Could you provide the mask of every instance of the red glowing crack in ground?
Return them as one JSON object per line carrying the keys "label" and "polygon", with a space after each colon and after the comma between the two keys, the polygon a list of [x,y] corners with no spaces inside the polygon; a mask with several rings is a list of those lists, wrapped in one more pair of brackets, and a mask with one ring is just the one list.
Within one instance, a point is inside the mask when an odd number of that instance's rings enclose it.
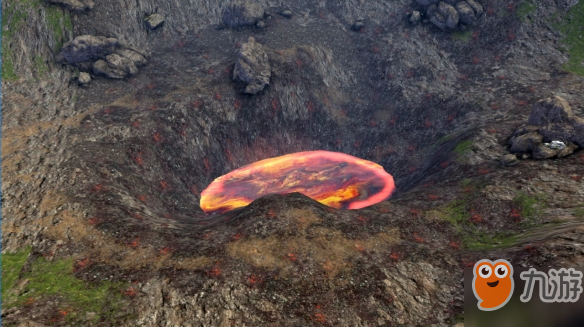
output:
{"label": "red glowing crack in ground", "polygon": [[342,153],[325,151],[310,151],[294,153],[274,158],[265,159],[237,169],[214,180],[201,194],[200,206],[206,213],[219,212],[224,212],[250,204],[253,200],[269,194],[282,194],[298,192],[324,204],[336,208],[359,209],[381,202],[388,198],[395,189],[393,177],[389,174],[378,164]]}

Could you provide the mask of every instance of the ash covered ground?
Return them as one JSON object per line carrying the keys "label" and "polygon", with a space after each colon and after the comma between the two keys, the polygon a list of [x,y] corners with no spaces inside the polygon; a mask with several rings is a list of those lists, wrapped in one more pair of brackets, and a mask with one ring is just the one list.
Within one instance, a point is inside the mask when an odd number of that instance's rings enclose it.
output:
{"label": "ash covered ground", "polygon": [[[3,1],[3,27],[9,31],[3,38],[3,239],[3,322],[8,326],[450,326],[461,323],[463,312],[463,270],[478,260],[504,258],[518,266],[581,266],[584,210],[584,154],[578,149],[563,158],[535,159],[525,151],[508,160],[509,141],[540,100],[556,96],[566,100],[574,116],[584,117],[583,78],[564,69],[571,59],[557,26],[583,4],[573,1],[540,1],[529,11],[523,2],[480,1],[484,12],[465,28],[441,29],[427,18],[429,8],[414,1],[258,1],[261,25],[226,27],[223,18],[230,2],[184,0],[160,4],[150,1],[65,2],[65,6],[38,2]],[[209,216],[199,208],[200,192],[216,178],[246,164],[272,157],[313,149],[341,152],[381,164],[395,179],[397,190],[389,200],[361,210],[336,210],[299,194],[266,196],[239,210]],[[125,73],[99,57],[73,63],[63,54],[74,38],[84,35],[117,39],[116,47],[142,54],[145,60],[130,77],[110,78]],[[269,64],[269,83],[253,95],[243,92],[249,83],[232,77],[241,49],[252,37],[262,48]],[[153,30],[143,20],[152,13],[163,14],[164,24]],[[576,124],[561,131],[577,143],[583,130]],[[414,11],[424,14],[417,25],[410,22]],[[80,72],[88,73],[92,81],[81,86]]]}

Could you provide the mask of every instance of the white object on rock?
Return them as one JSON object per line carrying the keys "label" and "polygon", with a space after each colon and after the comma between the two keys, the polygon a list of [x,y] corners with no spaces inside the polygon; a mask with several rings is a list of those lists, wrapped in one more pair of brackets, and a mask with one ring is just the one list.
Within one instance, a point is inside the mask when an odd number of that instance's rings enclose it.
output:
{"label": "white object on rock", "polygon": [[545,146],[552,149],[556,149],[561,150],[565,148],[566,146],[563,142],[559,141],[553,141],[550,143],[544,143]]}

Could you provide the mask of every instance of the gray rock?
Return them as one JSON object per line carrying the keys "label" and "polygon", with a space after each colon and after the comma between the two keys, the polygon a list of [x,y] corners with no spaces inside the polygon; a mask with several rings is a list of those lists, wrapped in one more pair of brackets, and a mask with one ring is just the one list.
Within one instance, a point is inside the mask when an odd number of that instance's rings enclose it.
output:
{"label": "gray rock", "polygon": [[458,13],[460,22],[469,25],[476,19],[474,10],[472,8],[468,3],[464,1],[459,1],[455,6],[456,9]]}
{"label": "gray rock", "polygon": [[503,156],[500,162],[502,166],[506,166],[506,167],[518,165],[519,161],[516,155],[512,154],[508,154]]}
{"label": "gray rock", "polygon": [[133,75],[135,74],[139,71],[133,61],[127,58],[121,56],[117,54],[111,54],[107,56],[106,57],[106,61],[111,67],[124,70],[128,75]]}
{"label": "gray rock", "polygon": [[262,29],[266,27],[266,23],[262,20],[260,20],[256,23],[256,27]]}
{"label": "gray rock", "polygon": [[432,4],[436,4],[439,0],[416,0],[417,3],[423,6],[427,6]]}
{"label": "gray rock", "polygon": [[47,325],[46,325],[26,319],[26,320],[20,322],[17,327],[47,327]]}
{"label": "gray rock", "polygon": [[533,150],[532,155],[534,159],[546,159],[551,158],[557,155],[560,152],[557,150],[551,149],[547,147],[542,144],[538,144]]}
{"label": "gray rock", "polygon": [[436,4],[431,4],[428,8],[426,14],[429,18],[429,21],[441,29],[445,29],[446,27],[446,20],[444,16],[438,11],[438,8]]}
{"label": "gray rock", "polygon": [[70,64],[74,64],[88,61],[92,61],[105,58],[109,54],[111,54],[118,45],[118,40],[114,38],[107,38],[102,36],[82,35],[66,43],[62,48],[61,53],[66,62]]}
{"label": "gray rock", "polygon": [[512,143],[511,152],[528,152],[533,150],[537,145],[541,144],[543,140],[543,136],[536,132],[530,132],[525,134],[517,136],[518,137],[513,138]]}
{"label": "gray rock", "polygon": [[564,157],[568,155],[573,153],[577,148],[578,150],[578,145],[577,145],[573,143],[569,143],[568,145],[557,154],[558,158]]}
{"label": "gray rock", "polygon": [[292,12],[289,10],[285,10],[281,12],[280,15],[286,18],[291,18],[292,16]]}
{"label": "gray rock", "polygon": [[81,72],[78,77],[77,82],[82,85],[85,84],[89,84],[87,83],[91,82],[91,77],[88,73],[84,72]]}
{"label": "gray rock", "polygon": [[233,77],[234,79],[238,79],[248,84],[244,92],[250,94],[255,94],[264,89],[269,83],[271,75],[271,68],[269,64],[267,53],[263,49],[262,45],[256,42],[254,38],[250,37],[247,43],[243,43],[238,53],[238,58],[234,68]]}
{"label": "gray rock", "polygon": [[541,100],[534,104],[530,115],[528,119],[528,124],[536,126],[545,126],[551,123],[570,123],[569,118],[573,116],[572,111],[568,102],[559,96],[552,97]]}
{"label": "gray rock", "polygon": [[483,13],[483,6],[479,3],[473,0],[465,0],[474,11],[475,13],[475,15],[478,19]]}
{"label": "gray rock", "polygon": [[410,16],[410,22],[414,24],[418,24],[421,18],[421,15],[419,11],[413,11],[411,15]]}
{"label": "gray rock", "polygon": [[147,61],[145,57],[140,53],[136,51],[129,48],[122,48],[116,50],[115,53],[121,56],[130,60],[138,67],[145,65]]}
{"label": "gray rock", "polygon": [[101,59],[100,59],[93,64],[93,72],[98,75],[103,75],[109,78],[116,79],[121,79],[125,78],[128,74],[127,73],[124,69],[116,68],[109,65],[105,60]]}
{"label": "gray rock", "polygon": [[145,18],[144,20],[149,28],[153,30],[161,26],[164,22],[164,18],[161,14],[155,13]]}
{"label": "gray rock", "polygon": [[259,3],[250,1],[234,1],[228,5],[226,9],[223,14],[223,20],[224,24],[232,28],[242,26],[251,26],[255,24],[260,19],[264,17],[264,10]]}
{"label": "gray rock", "polygon": [[362,21],[358,21],[353,25],[353,29],[356,31],[360,31],[364,26],[364,23]]}
{"label": "gray rock", "polygon": [[94,6],[94,2],[91,0],[47,0],[48,4],[53,4],[60,5],[70,10],[78,12],[86,11],[91,10]]}
{"label": "gray rock", "polygon": [[445,2],[440,2],[438,6],[438,10],[446,20],[446,27],[450,29],[454,29],[458,23],[459,22],[459,18],[458,13],[455,8],[451,5]]}

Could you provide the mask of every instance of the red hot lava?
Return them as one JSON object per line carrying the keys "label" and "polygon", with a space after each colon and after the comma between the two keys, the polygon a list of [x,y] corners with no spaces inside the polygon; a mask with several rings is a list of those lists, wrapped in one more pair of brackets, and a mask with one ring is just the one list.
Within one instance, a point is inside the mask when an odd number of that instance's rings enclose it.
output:
{"label": "red hot lava", "polygon": [[383,201],[389,197],[395,188],[393,177],[389,174],[378,164],[342,153],[325,151],[310,151],[295,153],[259,161],[235,170],[214,180],[201,194],[200,205],[203,210],[208,213],[217,212],[224,212],[248,205],[256,199],[269,194],[282,194],[298,192],[324,204],[335,208],[360,209]]}

